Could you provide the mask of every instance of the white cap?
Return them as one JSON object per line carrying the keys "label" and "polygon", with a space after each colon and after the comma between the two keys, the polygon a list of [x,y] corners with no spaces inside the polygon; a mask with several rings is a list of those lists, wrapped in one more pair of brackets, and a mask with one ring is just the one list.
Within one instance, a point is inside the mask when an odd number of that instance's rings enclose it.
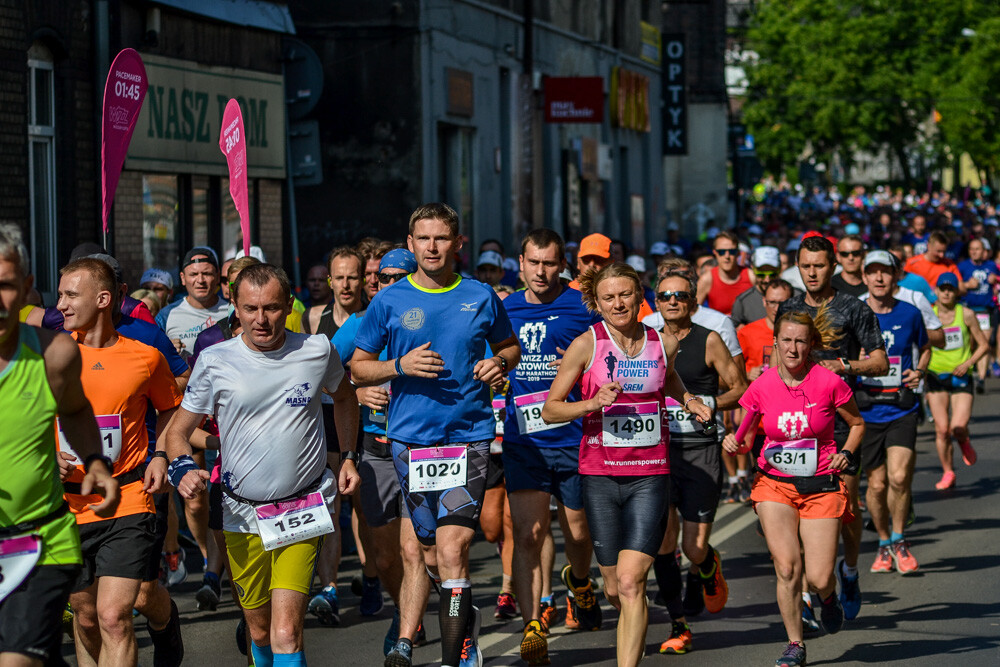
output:
{"label": "white cap", "polygon": [[646,263],[643,257],[634,254],[628,256],[625,261],[625,262],[639,273],[644,273],[646,270]]}
{"label": "white cap", "polygon": [[667,243],[661,241],[653,243],[649,251],[649,255],[654,256],[662,256],[668,254],[670,251],[669,247]]}
{"label": "white cap", "polygon": [[874,250],[867,252],[864,262],[864,267],[866,268],[871,265],[878,264],[889,267],[894,270],[898,267],[896,258],[892,254],[885,250]]}
{"label": "white cap", "polygon": [[503,268],[507,271],[516,272],[520,270],[518,260],[512,257],[509,257],[503,260]]}
{"label": "white cap", "polygon": [[562,280],[571,281],[573,280],[572,273],[568,267],[559,274],[559,278]]}
{"label": "white cap", "polygon": [[[250,248],[249,256],[256,259],[262,263],[266,263],[265,255],[260,247],[256,245],[251,245]],[[234,259],[238,259],[246,255],[241,247],[236,254]]]}
{"label": "white cap", "polygon": [[494,266],[503,269],[503,259],[498,252],[488,250],[480,254],[479,259],[476,266],[478,267],[486,265]]}
{"label": "white cap", "polygon": [[757,268],[768,266],[776,268],[780,268],[781,264],[779,251],[776,247],[770,246],[760,246],[754,250],[751,261],[753,266]]}

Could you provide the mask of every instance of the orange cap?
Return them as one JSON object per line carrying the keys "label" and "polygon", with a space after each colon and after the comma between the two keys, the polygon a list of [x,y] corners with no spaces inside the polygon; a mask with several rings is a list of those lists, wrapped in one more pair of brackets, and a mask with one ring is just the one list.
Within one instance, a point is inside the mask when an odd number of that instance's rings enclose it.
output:
{"label": "orange cap", "polygon": [[602,234],[594,233],[583,238],[580,242],[579,249],[577,255],[581,257],[586,256],[597,256],[607,259],[611,257],[610,250],[611,240]]}

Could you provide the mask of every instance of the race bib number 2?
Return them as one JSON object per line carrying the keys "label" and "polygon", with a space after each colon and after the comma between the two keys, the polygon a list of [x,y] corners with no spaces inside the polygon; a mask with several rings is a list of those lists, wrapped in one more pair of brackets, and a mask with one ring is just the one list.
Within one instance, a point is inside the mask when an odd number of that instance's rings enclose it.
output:
{"label": "race bib number 2", "polygon": [[334,526],[322,492],[316,491],[303,497],[288,501],[270,504],[256,507],[257,528],[265,550],[270,551],[291,544],[334,532]]}
{"label": "race bib number 2", "polygon": [[467,481],[468,451],[465,446],[448,446],[444,447],[431,447],[410,449],[410,454],[408,482],[410,492],[421,492],[442,491],[466,485]]}
{"label": "race bib number 2", "polygon": [[41,538],[37,535],[21,535],[0,540],[0,602],[21,585],[33,569],[41,554]]}
{"label": "race bib number 2", "polygon": [[602,421],[602,442],[605,447],[649,447],[659,444],[661,437],[661,428],[659,404],[655,402],[614,405],[603,408]]}
{"label": "race bib number 2", "polygon": [[888,356],[889,367],[889,371],[886,376],[868,377],[863,377],[862,382],[865,386],[891,388],[901,386],[902,360],[900,356]]}
{"label": "race bib number 2", "polygon": [[[122,432],[121,415],[97,415],[96,420],[99,430],[102,446],[102,454],[111,459],[113,463],[117,462],[120,456],[122,447]],[[58,436],[60,451],[71,454],[76,458],[78,463],[82,462],[67,439],[60,425],[58,432]]]}

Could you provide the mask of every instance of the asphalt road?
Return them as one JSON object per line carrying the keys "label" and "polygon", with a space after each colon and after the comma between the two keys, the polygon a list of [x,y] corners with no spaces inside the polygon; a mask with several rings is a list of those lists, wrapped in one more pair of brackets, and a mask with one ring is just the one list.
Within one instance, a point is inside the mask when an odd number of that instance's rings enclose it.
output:
{"label": "asphalt road", "polygon": [[[860,615],[835,636],[806,637],[809,664],[986,665],[1000,664],[1000,385],[992,380],[987,394],[977,396],[971,428],[980,461],[968,469],[957,456],[958,485],[948,493],[933,489],[940,476],[931,423],[920,428],[914,490],[916,521],[907,533],[921,570],[910,576],[868,573],[878,538],[866,530],[860,565],[864,605]],[[695,650],[684,656],[661,656],[656,651],[669,632],[669,620],[664,609],[651,606],[646,664],[771,665],[783,649],[785,637],[774,595],[775,578],[763,539],[757,535],[752,509],[736,505],[721,506],[711,543],[719,549],[730,590],[728,606],[716,616],[705,613],[691,620]],[[337,628],[322,627],[311,617],[306,624],[306,658],[314,665],[382,665],[382,640],[391,618],[390,602],[379,617],[361,618],[348,583],[358,572],[357,557],[346,556],[341,573],[342,626]],[[243,666],[247,663],[235,647],[234,630],[240,614],[229,598],[216,612],[197,612],[194,598],[201,576],[192,572],[187,582],[172,589],[181,611],[186,649],[185,665]],[[520,621],[496,622],[492,615],[500,580],[500,566],[495,547],[480,540],[472,550],[474,592],[484,620],[480,643],[486,665],[519,665]],[[553,665],[614,665],[615,655],[614,610],[604,601],[605,628],[592,633],[568,633],[559,621],[550,638],[549,649]],[[436,604],[433,599],[425,620],[430,644],[415,650],[415,664],[436,664],[440,657]],[[140,664],[152,665],[152,648],[139,618]],[[71,642],[64,642],[64,653],[73,665]],[[188,558],[193,570],[200,568],[200,559]],[[557,555],[557,570],[564,561]]]}

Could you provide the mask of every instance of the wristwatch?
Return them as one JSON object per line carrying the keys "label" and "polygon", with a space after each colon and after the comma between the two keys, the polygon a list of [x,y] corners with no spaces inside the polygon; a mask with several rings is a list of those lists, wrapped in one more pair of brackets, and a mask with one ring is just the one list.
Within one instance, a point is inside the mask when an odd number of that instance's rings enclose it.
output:
{"label": "wristwatch", "polygon": [[501,355],[494,355],[499,361],[501,368],[502,373],[506,374],[508,370],[508,363],[506,359]]}
{"label": "wristwatch", "polygon": [[84,465],[84,469],[85,473],[88,473],[92,463],[96,460],[100,460],[104,462],[109,474],[113,474],[113,463],[110,458],[101,454],[93,454],[85,458]]}
{"label": "wristwatch", "polygon": [[845,374],[850,374],[851,368],[850,360],[846,358],[839,358],[844,368]]}
{"label": "wristwatch", "polygon": [[340,451],[341,461],[351,461],[357,464],[359,457],[358,453],[352,449],[348,451]]}

